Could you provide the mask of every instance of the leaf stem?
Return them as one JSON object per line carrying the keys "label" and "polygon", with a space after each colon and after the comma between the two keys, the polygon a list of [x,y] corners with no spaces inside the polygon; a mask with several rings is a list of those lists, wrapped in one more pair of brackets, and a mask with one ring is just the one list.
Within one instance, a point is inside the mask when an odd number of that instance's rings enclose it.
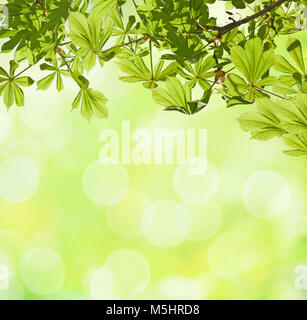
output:
{"label": "leaf stem", "polygon": [[143,37],[133,40],[130,41],[122,44],[120,45],[118,45],[118,47],[122,47],[132,44],[140,42],[143,40],[147,40],[147,37],[144,37],[143,35]]}
{"label": "leaf stem", "polygon": [[15,74],[14,79],[18,77],[22,74],[28,70],[32,67],[34,66],[32,65],[30,65],[27,67],[16,75]]}
{"label": "leaf stem", "polygon": [[260,91],[264,92],[277,97],[281,99],[286,100],[286,98],[277,94],[262,88],[257,86],[255,86],[256,89]]}
{"label": "leaf stem", "polygon": [[150,38],[149,43],[150,59],[151,76],[151,80],[153,80],[154,76],[153,71],[153,61],[152,46],[152,41]]}
{"label": "leaf stem", "polygon": [[60,56],[70,72],[73,78],[73,73],[67,61],[65,56],[63,54],[60,48],[57,48],[57,52]]}

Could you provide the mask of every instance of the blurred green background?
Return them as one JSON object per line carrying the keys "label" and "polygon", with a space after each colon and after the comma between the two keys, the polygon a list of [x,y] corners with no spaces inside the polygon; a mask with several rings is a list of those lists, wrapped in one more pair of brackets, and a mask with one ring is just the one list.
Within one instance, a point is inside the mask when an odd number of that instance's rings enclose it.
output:
{"label": "blurred green background", "polygon": [[[250,140],[248,134],[240,130],[237,118],[251,106],[240,106],[227,109],[219,96],[214,96],[208,108],[193,116],[165,112],[153,102],[150,91],[141,86],[118,82],[119,68],[111,63],[102,69],[97,66],[89,76],[93,88],[103,91],[109,100],[109,120],[83,120],[78,111],[71,112],[71,103],[78,89],[67,79],[65,92],[59,95],[55,89],[44,92],[32,88],[25,90],[26,104],[23,109],[11,108],[8,112],[1,100],[0,108],[0,264],[10,269],[9,290],[0,289],[0,299],[254,299],[306,299],[307,290],[297,288],[295,269],[297,265],[307,265],[307,181],[306,158],[293,158],[282,154],[283,144],[279,141],[261,142]],[[103,165],[98,161],[102,143],[99,138],[102,129],[115,129],[120,133],[122,120],[130,121],[132,129],[141,128],[152,130],[156,128],[204,128],[208,130],[208,170],[204,176],[188,176],[184,165]],[[297,35],[307,50],[306,32]],[[8,66],[9,57],[1,55],[1,66]],[[279,37],[280,51],[284,53],[285,37]],[[33,72],[33,78],[39,79],[39,73]]]}

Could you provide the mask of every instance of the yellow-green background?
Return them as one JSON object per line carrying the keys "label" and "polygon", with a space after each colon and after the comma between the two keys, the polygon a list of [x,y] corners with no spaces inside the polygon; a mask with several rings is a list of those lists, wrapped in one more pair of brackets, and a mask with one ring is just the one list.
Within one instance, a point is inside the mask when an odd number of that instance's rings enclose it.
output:
{"label": "yellow-green background", "polygon": [[[0,105],[0,155],[2,162],[16,156],[30,159],[39,172],[39,184],[33,196],[25,202],[15,203],[0,198],[0,264],[8,265],[10,270],[9,290],[0,290],[0,299],[90,299],[98,297],[128,299],[306,299],[307,291],[295,288],[295,266],[307,264],[307,183],[306,158],[293,158],[282,154],[283,145],[281,141],[260,142],[249,139],[249,135],[240,130],[237,118],[252,106],[233,107],[227,110],[223,101],[215,96],[207,109],[193,116],[165,112],[153,102],[150,91],[141,86],[118,82],[119,69],[112,63],[102,69],[97,66],[89,76],[91,86],[104,92],[108,99],[109,120],[94,119],[89,123],[83,119],[78,111],[71,112],[71,102],[78,89],[67,79],[65,92],[58,94],[54,89],[46,92],[37,91],[33,88],[25,90],[26,102],[23,110],[12,107],[8,112],[1,100]],[[138,199],[130,200],[130,207],[123,206],[120,217],[109,219],[106,206],[94,203],[86,194],[83,185],[83,176],[89,166],[99,159],[99,152],[102,144],[99,140],[101,129],[114,128],[120,132],[121,120],[130,120],[133,128],[206,128],[208,132],[208,159],[215,166],[219,179],[219,186],[210,203],[215,202],[222,215],[221,225],[215,234],[207,240],[201,241],[184,240],[177,245],[169,248],[158,247],[141,234],[135,238],[129,238],[114,229],[119,225],[129,231],[130,223],[139,224],[142,215],[134,216],[141,207]],[[278,174],[286,180],[290,191],[290,200],[283,214],[273,219],[258,219],[252,216],[244,206],[243,197],[244,186],[250,177],[261,170],[269,170]],[[177,165],[125,165],[130,181],[129,189],[141,193],[148,198],[146,204],[160,200],[169,200],[186,205],[174,189],[173,178]],[[239,243],[233,249],[216,245],[216,241],[230,232],[239,235]],[[208,261],[209,251],[225,270],[231,265],[232,279],[225,279]],[[13,195],[24,177],[17,175],[7,185]],[[210,212],[204,212],[205,219],[199,218],[200,226],[210,225]],[[1,55],[1,66],[6,67],[10,58]],[[281,37],[279,51],[283,53],[285,38]],[[0,185],[5,176],[0,162]],[[306,33],[299,33],[306,49]],[[114,181],[111,187],[120,189],[123,185]],[[37,81],[41,74],[35,71],[31,74]],[[102,271],[106,261],[109,268],[107,274]],[[20,170],[27,175],[27,165]],[[252,267],[244,269],[253,260]],[[39,253],[34,258],[31,252]],[[113,175],[109,171],[108,179]]]}

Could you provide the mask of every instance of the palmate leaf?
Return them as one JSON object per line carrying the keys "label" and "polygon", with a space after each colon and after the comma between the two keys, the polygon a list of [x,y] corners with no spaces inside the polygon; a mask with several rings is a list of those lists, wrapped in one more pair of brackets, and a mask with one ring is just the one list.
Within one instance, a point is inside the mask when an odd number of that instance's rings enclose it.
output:
{"label": "palmate leaf", "polygon": [[82,14],[78,12],[71,12],[69,16],[70,37],[74,44],[75,44],[80,47],[84,48],[88,50],[92,50],[93,46],[91,32],[90,34],[90,29],[86,17]]}
{"label": "palmate leaf", "polygon": [[18,67],[18,63],[11,59],[10,64],[10,69],[8,73],[2,68],[0,68],[0,83],[3,83],[0,87],[0,95],[4,94],[3,95],[3,99],[5,104],[9,109],[14,103],[19,107],[24,105],[24,94],[20,86],[27,87],[31,86],[34,82],[34,80],[27,76],[21,76],[15,75],[16,71]]}
{"label": "palmate leaf", "polygon": [[103,52],[102,49],[104,45],[111,35],[112,33],[112,28],[107,28],[104,30],[102,30],[102,19],[94,12],[96,11],[91,11],[88,17],[78,12],[71,12],[69,16],[70,36],[72,43],[85,50],[86,50],[82,58],[82,65],[88,73],[95,66],[96,62],[96,55],[98,55],[98,58],[101,65],[103,65],[103,61],[107,61],[114,57],[117,52],[116,48]]}
{"label": "palmate leaf", "polygon": [[81,113],[87,120],[91,120],[92,116],[94,115],[99,118],[107,118],[108,114],[108,111],[106,107],[106,102],[107,100],[103,94],[90,88],[82,88],[79,92],[73,103],[72,108],[74,109],[78,108],[81,103]]}
{"label": "palmate leaf", "polygon": [[163,69],[165,63],[162,59],[157,63],[154,69],[152,74],[142,58],[137,55],[134,60],[128,59],[123,59],[118,62],[120,69],[125,73],[129,74],[129,76],[121,76],[119,79],[126,82],[143,82],[143,87],[150,89],[157,87],[157,81],[165,81],[168,76],[176,74],[177,62],[173,62]]}
{"label": "palmate leaf", "polygon": [[302,74],[305,74],[305,65],[302,51],[302,47],[300,41],[296,39],[292,38],[289,38],[288,43],[287,51],[290,53],[296,64],[299,70]]}
{"label": "palmate leaf", "polygon": [[299,71],[289,63],[283,56],[277,55],[276,55],[275,59],[274,68],[279,71],[285,73],[289,74],[293,74]]}
{"label": "palmate leaf", "polygon": [[275,84],[273,88],[274,92],[279,93],[286,95],[294,95],[300,92],[307,93],[307,78],[305,72],[306,72],[303,54],[302,47],[300,41],[294,38],[289,38],[288,41],[287,50],[290,54],[292,58],[295,65],[295,67],[283,57],[279,55],[276,56],[276,58],[273,68],[287,75],[281,75],[279,79],[280,81]]}
{"label": "palmate leaf", "polygon": [[247,41],[244,47],[236,46],[231,49],[231,54],[232,60],[237,69],[244,75],[247,81],[251,84],[255,85],[256,83],[271,67],[274,64],[275,58],[273,50],[264,51],[263,43],[261,39],[256,37]]}
{"label": "palmate leaf", "polygon": [[43,70],[52,71],[52,73],[37,82],[37,89],[40,90],[47,90],[52,84],[55,78],[56,78],[56,87],[59,92],[63,90],[64,88],[62,77],[62,75],[67,76],[71,76],[70,73],[65,70],[62,70],[57,61],[55,61],[57,60],[53,61],[53,65],[51,65],[44,63],[40,65],[40,69]]}
{"label": "palmate leaf", "polygon": [[298,136],[296,135],[290,134],[283,136],[283,140],[287,146],[291,147],[291,149],[285,150],[284,151],[285,154],[293,156],[302,156],[307,155],[307,135]]}
{"label": "palmate leaf", "polygon": [[55,71],[54,73],[51,74],[42,79],[37,82],[37,89],[40,90],[47,90],[51,85],[56,75]]}
{"label": "palmate leaf", "polygon": [[263,42],[259,37],[254,37],[246,42],[244,48],[240,46],[234,46],[231,50],[231,56],[233,63],[237,69],[237,70],[241,72],[245,79],[238,75],[233,73],[228,74],[224,83],[228,90],[228,95],[235,97],[241,97],[248,101],[253,102],[256,97],[264,97],[268,95],[263,89],[264,86],[273,86],[278,80],[274,77],[268,76],[268,72],[274,63],[275,59],[273,50],[264,50]]}
{"label": "palmate leaf", "polygon": [[126,2],[126,0],[95,0],[92,2],[96,4],[94,8],[95,12],[97,12],[97,14],[103,15],[107,15],[112,11],[115,9],[118,4],[122,3],[122,4]]}
{"label": "palmate leaf", "polygon": [[[145,64],[142,58],[138,57],[136,57],[134,61],[133,61],[129,59],[121,60],[117,63],[122,71],[125,73],[129,74],[131,76],[139,78],[144,80],[148,80],[152,77],[150,71]],[[125,79],[119,78],[123,80]]]}
{"label": "palmate leaf", "polygon": [[242,130],[251,132],[251,138],[259,140],[268,140],[273,138],[277,136],[280,136],[286,132],[279,128],[274,122],[263,115],[257,112],[247,112],[239,118],[240,125]]}
{"label": "palmate leaf", "polygon": [[22,107],[20,106],[24,106],[24,94],[22,90],[19,86],[12,82],[8,82],[1,86],[0,91],[1,95],[3,92],[3,96],[4,102],[8,109],[9,108],[15,103],[13,102],[15,102],[17,106]]}
{"label": "palmate leaf", "polygon": [[169,77],[166,81],[166,89],[158,88],[154,89],[152,93],[154,100],[159,104],[163,106],[168,110],[172,110],[179,111],[186,114],[192,114],[197,112],[204,108],[208,103],[212,92],[210,91],[206,92],[201,100],[192,101],[192,90],[191,86],[187,83],[183,86],[179,80],[175,77]]}
{"label": "palmate leaf", "polygon": [[14,85],[10,82],[8,82],[5,87],[3,94],[4,98],[4,102],[5,104],[8,108],[13,105],[14,101],[14,96],[15,98],[14,91]]}
{"label": "palmate leaf", "polygon": [[188,98],[190,94],[182,85],[180,81],[175,77],[169,77],[166,82],[166,86],[167,90],[160,88],[153,90],[153,99],[159,104],[167,108],[167,109],[172,108],[178,108],[183,109],[189,113],[190,113],[189,107],[187,101],[188,103]]}
{"label": "palmate leaf", "polygon": [[14,79],[14,83],[15,83],[21,86],[27,87],[31,86],[34,82],[35,81],[31,78],[27,76],[22,76],[24,77],[21,77]]}
{"label": "palmate leaf", "polygon": [[244,113],[239,119],[239,122],[242,129],[251,133],[251,138],[259,140],[268,140],[282,135],[286,144],[295,149],[287,150],[284,153],[297,156],[306,154],[307,146],[307,95],[299,93],[294,100],[272,101],[269,99],[257,99],[256,103],[257,111]]}
{"label": "palmate leaf", "polygon": [[210,85],[207,79],[215,76],[213,70],[209,72],[209,70],[216,66],[216,62],[212,56],[207,57],[199,59],[194,65],[194,66],[190,64],[187,62],[183,63],[183,64],[182,68],[178,67],[179,71],[178,72],[182,77],[190,81],[189,82],[189,83],[192,88],[197,84],[205,91],[209,89]]}

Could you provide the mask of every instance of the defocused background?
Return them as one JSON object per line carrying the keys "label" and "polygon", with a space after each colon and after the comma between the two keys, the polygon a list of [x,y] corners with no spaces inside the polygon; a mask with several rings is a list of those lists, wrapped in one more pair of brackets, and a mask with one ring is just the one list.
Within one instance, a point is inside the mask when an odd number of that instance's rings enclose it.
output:
{"label": "defocused background", "polygon": [[[33,87],[25,91],[26,103],[24,109],[13,107],[8,111],[0,99],[0,263],[10,269],[9,290],[0,290],[0,299],[249,299],[307,299],[307,290],[297,288],[295,269],[297,265],[307,265],[307,183],[306,158],[293,158],[282,154],[283,145],[281,141],[259,142],[249,139],[248,134],[241,131],[237,118],[251,106],[234,107],[227,110],[223,101],[216,95],[207,109],[193,116],[187,116],[174,112],[165,112],[153,102],[150,91],[139,85],[126,84],[118,81],[119,69],[113,62],[102,69],[97,66],[89,76],[93,88],[101,90],[108,97],[109,119],[85,121],[77,110],[71,112],[71,102],[77,93],[77,88],[67,79],[64,93],[58,94],[56,90],[38,91]],[[204,128],[208,130],[208,170],[204,176],[188,176],[184,165],[102,165],[98,160],[102,144],[98,139],[103,129],[114,129],[120,132],[122,120],[130,120],[132,129],[141,128],[151,130],[155,128]],[[8,67],[9,57],[1,55],[1,67]],[[307,50],[306,33],[299,33],[299,37]],[[34,72],[33,76],[37,81],[42,75]],[[286,38],[280,37],[281,51]]]}

